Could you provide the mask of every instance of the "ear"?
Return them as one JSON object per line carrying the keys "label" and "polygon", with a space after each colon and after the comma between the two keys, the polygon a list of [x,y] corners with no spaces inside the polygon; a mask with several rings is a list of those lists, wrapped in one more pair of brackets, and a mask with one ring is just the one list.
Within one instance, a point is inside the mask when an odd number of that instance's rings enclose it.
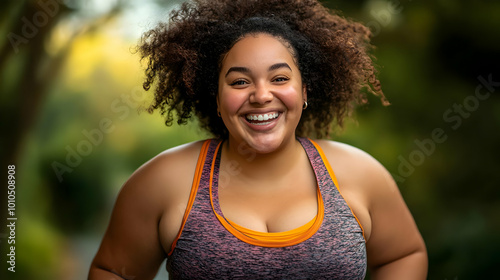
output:
{"label": "ear", "polygon": [[302,96],[304,101],[307,101],[307,88],[305,84],[303,84],[303,89]]}

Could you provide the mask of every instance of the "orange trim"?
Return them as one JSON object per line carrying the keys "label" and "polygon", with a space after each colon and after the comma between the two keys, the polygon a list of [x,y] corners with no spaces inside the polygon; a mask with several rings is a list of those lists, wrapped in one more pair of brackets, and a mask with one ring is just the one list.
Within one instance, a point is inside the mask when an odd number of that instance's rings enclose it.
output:
{"label": "orange trim", "polygon": [[[318,213],[309,229],[302,234],[283,239],[279,237],[299,230],[307,224],[293,230],[284,232],[272,233],[259,232],[253,231],[255,233],[264,238],[260,239],[253,238],[246,235],[239,231],[234,227],[222,216],[217,213],[214,207],[212,193],[213,173],[216,157],[214,156],[212,163],[210,177],[209,188],[211,205],[215,215],[221,223],[229,232],[242,241],[253,245],[265,247],[284,247],[298,244],[308,239],[317,232],[321,225],[324,217],[324,206],[322,197],[319,189],[319,185],[317,184]],[[216,148],[214,155],[216,155],[222,142]]]}
{"label": "orange trim", "polygon": [[190,194],[188,202],[183,218],[182,222],[181,227],[176,237],[172,243],[170,252],[168,254],[169,257],[173,252],[175,248],[177,242],[181,235],[186,222],[195,199],[203,170],[204,163],[208,150],[209,145],[211,140],[207,138],[204,142],[200,151],[196,167],[195,175],[194,176]]}
{"label": "orange trim", "polygon": [[339,193],[342,197],[346,203],[350,210],[352,214],[358,223],[362,231],[363,235],[363,237],[366,241],[364,229],[359,220],[352,210],[347,201],[342,194],[339,188],[339,185],[336,177],[323,151],[319,145],[311,139],[309,139],[313,144],[316,148],[320,155],[325,165],[330,176],[335,184],[336,187]]}
{"label": "orange trim", "polygon": [[243,227],[237,224],[226,218],[226,219],[231,226],[245,235],[255,239],[273,241],[288,241],[305,233],[312,227],[317,217],[314,217],[311,221],[295,229],[283,232],[271,232],[271,233],[256,231]]}

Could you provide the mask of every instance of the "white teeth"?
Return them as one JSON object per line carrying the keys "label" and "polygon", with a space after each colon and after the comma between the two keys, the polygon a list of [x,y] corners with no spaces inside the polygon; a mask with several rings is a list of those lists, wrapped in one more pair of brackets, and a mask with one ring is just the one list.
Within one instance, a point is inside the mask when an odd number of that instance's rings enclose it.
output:
{"label": "white teeth", "polygon": [[264,121],[271,120],[277,118],[279,114],[277,113],[271,113],[269,114],[252,115],[248,114],[246,117],[247,120],[254,121]]}

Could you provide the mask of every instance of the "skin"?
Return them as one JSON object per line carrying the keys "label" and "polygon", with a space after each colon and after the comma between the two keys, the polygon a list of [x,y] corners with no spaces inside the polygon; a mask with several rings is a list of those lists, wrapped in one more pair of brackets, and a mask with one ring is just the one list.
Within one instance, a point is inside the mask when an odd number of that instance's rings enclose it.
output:
{"label": "skin", "polygon": [[[242,38],[224,57],[219,80],[218,110],[230,134],[229,139],[222,145],[221,164],[221,177],[219,197],[222,210],[227,218],[244,227],[263,232],[281,232],[299,227],[311,220],[317,213],[316,182],[314,174],[303,148],[295,139],[295,130],[301,115],[303,103],[307,97],[292,51],[278,39],[266,34],[253,34]],[[119,195],[100,248],[90,268],[89,279],[152,279],[171,248],[172,243],[179,231],[187,204],[197,161],[202,142],[194,142],[165,151],[140,167],[124,185]],[[413,219],[395,183],[383,166],[365,152],[345,144],[324,140],[316,140],[323,150],[339,182],[339,189],[364,229],[367,247],[368,264],[372,279],[427,279],[427,257],[425,245]],[[278,118],[263,126],[258,126],[247,121],[246,114],[278,113]]]}

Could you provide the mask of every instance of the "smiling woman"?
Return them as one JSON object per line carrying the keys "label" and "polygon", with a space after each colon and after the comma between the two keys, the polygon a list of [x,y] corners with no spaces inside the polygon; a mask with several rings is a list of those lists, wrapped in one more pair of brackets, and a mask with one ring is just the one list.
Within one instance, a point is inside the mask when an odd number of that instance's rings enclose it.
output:
{"label": "smiling woman", "polygon": [[90,270],[89,279],[106,279],[110,277],[152,279],[165,259],[171,279],[364,279],[368,266],[372,279],[426,279],[427,260],[424,242],[394,182],[387,171],[373,158],[356,148],[333,141],[304,138],[327,136],[334,120],[340,125],[353,102],[365,100],[359,89],[365,87],[384,98],[367,52],[369,32],[364,26],[342,19],[313,0],[227,1],[198,1],[185,3],[172,13],[169,25],[162,24],[145,35],[139,49],[148,61],[144,86],[147,90],[156,81],[155,99],[149,111],[158,109],[165,114],[167,126],[173,121],[173,112],[177,112],[178,122],[183,124],[194,114],[214,138],[166,150],[140,167],[124,185],[119,195],[107,230]]}
{"label": "smiling woman", "polygon": [[267,153],[289,145],[294,139],[295,130],[300,120],[303,105],[306,101],[306,91],[303,85],[298,67],[295,63],[291,52],[284,44],[274,37],[263,33],[248,35],[235,44],[222,60],[221,74],[219,80],[219,93],[217,97],[218,110],[228,132],[228,143],[232,143],[236,147],[245,144],[258,153]]}

